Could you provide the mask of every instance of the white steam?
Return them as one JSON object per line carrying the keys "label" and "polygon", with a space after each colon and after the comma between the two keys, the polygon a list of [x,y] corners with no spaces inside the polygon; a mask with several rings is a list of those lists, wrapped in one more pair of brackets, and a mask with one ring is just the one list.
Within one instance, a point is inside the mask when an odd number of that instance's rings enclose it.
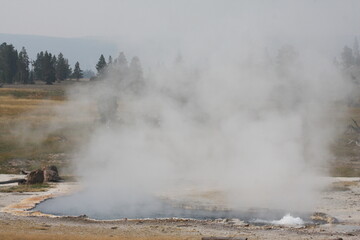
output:
{"label": "white steam", "polygon": [[282,218],[279,220],[270,222],[273,224],[280,225],[304,225],[304,221],[299,217],[294,217],[289,214],[286,215]]}
{"label": "white steam", "polygon": [[[74,163],[85,187],[83,193],[62,203],[63,207],[82,209],[85,214],[96,213],[120,214],[147,213],[160,210],[157,204],[158,195],[165,196],[170,191],[180,192],[190,187],[196,191],[214,191],[221,195],[224,204],[230,209],[245,209],[255,207],[301,211],[311,209],[315,201],[320,187],[316,177],[325,173],[321,171],[331,157],[329,147],[341,128],[337,121],[343,113],[348,87],[332,62],[334,49],[338,49],[335,38],[338,33],[350,32],[353,23],[344,20],[340,21],[332,16],[346,16],[341,12],[340,1],[280,1],[274,2],[234,1],[211,1],[181,2],[181,12],[168,1],[159,1],[163,4],[147,4],[147,11],[142,8],[144,3],[135,4],[136,8],[145,11],[132,11],[136,17],[122,21],[125,31],[137,45],[129,47],[131,52],[140,56],[145,55],[144,81],[135,92],[131,84],[121,77],[121,69],[115,68],[109,71],[106,79],[73,89],[70,95],[69,109],[79,114],[83,109],[72,107],[73,101],[88,105],[86,114],[93,119],[93,131],[81,149]],[[102,118],[97,108],[108,100],[118,107],[113,111],[107,111],[111,116],[111,123],[101,124],[96,119]],[[173,60],[179,52],[184,54],[183,59]],[[344,3],[349,13],[356,8]],[[146,21],[145,28],[140,28]],[[285,44],[292,43],[294,47]]]}
{"label": "white steam", "polygon": [[287,214],[280,219],[281,220],[277,220],[269,221],[270,220],[257,219],[251,222],[263,224],[268,223],[276,225],[294,226],[301,226],[305,224],[304,220],[303,220],[299,217],[294,217],[290,214]]}
{"label": "white steam", "polygon": [[116,99],[118,106],[115,119],[107,124],[94,123],[95,129],[75,162],[86,190],[73,202],[86,203],[86,211],[114,214],[134,211],[146,214],[152,211],[159,211],[156,198],[168,191],[178,191],[191,186],[195,191],[214,190],[220,193],[227,207],[234,209],[245,209],[253,207],[292,210],[309,210],[313,205],[320,186],[315,177],[325,173],[319,171],[331,157],[329,147],[337,132],[336,123],[341,111],[346,90],[344,82],[331,62],[314,56],[311,60],[304,58],[288,45],[280,50],[277,58],[269,59],[259,56],[251,61],[237,57],[212,59],[205,64],[187,66],[185,61],[177,63],[173,66],[154,69],[145,79],[145,83],[140,91],[132,91],[125,79],[121,81],[114,71],[109,73],[107,79],[91,84],[86,91],[76,91],[71,97],[86,99],[95,106],[105,97]]}

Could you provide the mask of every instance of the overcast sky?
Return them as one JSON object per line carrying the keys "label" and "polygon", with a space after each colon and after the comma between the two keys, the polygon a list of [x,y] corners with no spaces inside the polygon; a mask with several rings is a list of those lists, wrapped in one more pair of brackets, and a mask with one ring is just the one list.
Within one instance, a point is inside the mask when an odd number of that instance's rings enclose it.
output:
{"label": "overcast sky", "polygon": [[208,31],[213,28],[227,28],[228,25],[243,28],[248,24],[259,27],[263,30],[274,32],[287,30],[291,33],[302,32],[304,25],[311,34],[319,31],[327,33],[335,32],[343,34],[353,34],[359,30],[360,16],[359,12],[360,6],[360,0],[303,0],[299,1],[291,0],[282,1],[278,0],[252,0],[248,1],[234,0],[151,0],[52,0],[0,0],[0,32],[7,33],[34,34],[51,36],[72,37],[100,35],[98,36],[127,35],[140,35],[158,33],[162,33],[178,35],[184,32],[193,31]]}
{"label": "overcast sky", "polygon": [[[0,33],[29,34],[63,37],[101,36],[122,43],[131,42],[133,46],[157,42],[159,46],[169,43],[176,47],[193,45],[197,48],[202,46],[204,42],[210,42],[217,46],[219,43],[246,39],[250,42],[269,37],[280,36],[284,37],[284,42],[300,37],[309,39],[317,39],[320,46],[323,37],[344,36],[354,36],[359,34],[360,26],[360,0],[250,0],[246,1],[234,0],[100,0],[0,0]],[[334,39],[329,39],[330,43]]]}

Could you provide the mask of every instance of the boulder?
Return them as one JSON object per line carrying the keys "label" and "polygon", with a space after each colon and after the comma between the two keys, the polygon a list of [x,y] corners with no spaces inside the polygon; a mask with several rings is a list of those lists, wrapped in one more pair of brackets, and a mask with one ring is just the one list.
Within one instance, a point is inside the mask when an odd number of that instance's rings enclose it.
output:
{"label": "boulder", "polygon": [[38,170],[32,171],[27,175],[26,185],[27,184],[36,184],[43,183],[44,181],[44,174],[43,170],[39,169]]}
{"label": "boulder", "polygon": [[47,182],[57,182],[61,180],[61,178],[59,176],[57,167],[53,165],[51,165],[43,168],[44,177],[44,181]]}

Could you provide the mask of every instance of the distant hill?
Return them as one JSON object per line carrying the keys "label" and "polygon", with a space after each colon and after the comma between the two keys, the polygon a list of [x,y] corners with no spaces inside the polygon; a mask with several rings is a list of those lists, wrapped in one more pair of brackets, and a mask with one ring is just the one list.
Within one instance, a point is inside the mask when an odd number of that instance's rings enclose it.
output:
{"label": "distant hill", "polygon": [[56,55],[62,52],[65,58],[69,59],[69,63],[73,69],[75,64],[78,60],[83,70],[90,69],[95,70],[95,66],[101,54],[104,54],[106,61],[109,55],[116,57],[118,54],[116,44],[103,40],[91,37],[81,38],[63,38],[42,36],[30,35],[4,34],[0,32],[0,44],[4,42],[9,44],[13,44],[16,49],[21,50],[22,46],[25,47],[31,59],[35,60],[37,53],[41,51],[48,51]]}

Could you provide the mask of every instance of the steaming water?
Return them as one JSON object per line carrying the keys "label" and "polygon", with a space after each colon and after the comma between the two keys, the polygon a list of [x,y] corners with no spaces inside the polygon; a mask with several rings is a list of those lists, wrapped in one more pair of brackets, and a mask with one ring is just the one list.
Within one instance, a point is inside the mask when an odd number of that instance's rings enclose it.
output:
{"label": "steaming water", "polygon": [[[92,219],[101,220],[111,220],[128,218],[129,219],[162,219],[173,218],[198,219],[200,220],[209,219],[213,220],[218,219],[236,219],[257,225],[265,225],[269,224],[278,225],[304,225],[305,221],[302,219],[307,219],[306,223],[310,223],[309,214],[299,213],[295,213],[298,217],[294,217],[287,213],[284,217],[285,211],[279,210],[257,209],[250,209],[245,211],[233,210],[223,210],[210,209],[207,205],[193,207],[193,208],[177,206],[167,201],[156,199],[144,199],[142,203],[138,202],[135,210],[133,204],[125,205],[109,208],[106,206],[98,206],[94,209],[100,209],[103,211],[92,211],[86,202],[79,202],[75,200],[84,198],[81,193],[69,196],[65,196],[47,200],[36,206],[33,210],[49,214],[60,216],[76,216],[85,215]],[[148,202],[152,202],[151,208],[147,207]]]}
{"label": "steaming water", "polygon": [[[196,20],[183,27],[190,30],[180,46],[185,55],[182,61],[168,61],[172,56],[171,50],[157,65],[159,49],[153,48],[150,66],[144,66],[144,81],[133,82],[130,69],[124,56],[117,58],[104,79],[84,85],[70,87],[69,100],[58,112],[58,119],[73,119],[86,121],[91,126],[80,147],[73,162],[75,175],[80,176],[88,193],[46,201],[37,208],[45,212],[69,215],[87,215],[97,219],[164,217],[194,217],[198,218],[237,217],[237,213],[224,211],[210,212],[199,211],[194,212],[172,207],[150,197],[160,192],[179,188],[179,183],[202,188],[220,189],[227,205],[232,209],[264,208],[269,209],[287,209],[280,214],[263,220],[280,219],[278,223],[302,221],[285,216],[286,212],[311,211],[316,203],[321,185],[317,179],[327,162],[333,158],[330,148],[341,129],[349,88],[341,72],[333,63],[333,57],[324,56],[311,41],[312,33],[305,31],[309,24],[299,33],[300,28],[284,18],[272,17],[284,13],[290,16],[288,7],[271,4],[267,6],[275,11],[265,20],[279,19],[279,32],[274,32],[282,46],[274,45],[263,32],[274,31],[274,26],[263,24],[256,26],[257,20],[246,21],[241,11],[234,11],[234,19],[224,10],[215,12],[226,12],[226,21],[219,24],[216,32],[212,21],[218,22],[218,17],[204,15],[204,27],[196,26]],[[295,30],[297,42],[307,41],[301,45],[288,42],[286,36]],[[324,27],[338,26],[338,18],[323,20]],[[308,22],[308,7],[304,12],[294,11],[300,15],[299,23]],[[51,130],[73,129],[56,122]],[[97,124],[104,116],[108,112],[109,124]],[[255,18],[262,16],[257,9],[251,14]],[[321,27],[317,24],[316,35],[322,36]],[[158,34],[162,41],[167,41],[166,35]],[[324,37],[320,44],[328,43],[329,37]],[[177,45],[170,41],[171,49],[177,49]],[[221,4],[224,8],[232,9],[230,4]],[[169,12],[159,5],[159,12]],[[182,13],[178,23],[185,22]],[[166,31],[180,29],[165,27]],[[200,7],[205,10],[208,3]],[[208,35],[203,33],[208,28]]]}
{"label": "steaming water", "polygon": [[294,217],[290,214],[289,213],[287,214],[279,220],[273,220],[271,221],[263,219],[257,219],[253,222],[258,223],[270,224],[279,225],[285,225],[289,226],[300,225],[300,226],[305,224],[304,220],[299,217]]}
{"label": "steaming water", "polygon": [[[301,223],[301,219],[293,219],[285,213],[312,211],[322,185],[318,180],[319,170],[332,155],[328,148],[339,131],[337,125],[344,101],[343,84],[340,74],[325,62],[322,66],[317,67],[308,62],[299,69],[296,61],[290,66],[286,58],[283,63],[249,64],[243,65],[231,60],[215,62],[205,69],[200,69],[178,65],[171,69],[161,68],[147,78],[139,92],[129,90],[127,80],[119,79],[120,74],[110,71],[108,78],[72,90],[68,107],[75,112],[82,112],[73,103],[82,101],[89,106],[100,106],[95,113],[89,112],[87,119],[93,119],[92,130],[74,159],[75,174],[81,177],[81,183],[86,192],[48,201],[38,206],[37,210],[60,215],[85,215],[97,219],[182,217],[187,218],[221,218],[260,219],[267,221],[279,220],[271,224]],[[153,197],[159,193],[183,188],[192,187],[200,189],[217,189],[220,193],[208,198],[223,198],[224,204],[235,211],[193,211],[172,206]],[[285,209],[280,213],[264,218],[240,212],[250,208]],[[103,111],[110,113],[106,125],[96,122]],[[294,52],[286,48],[286,56]]]}
{"label": "steaming water", "polygon": [[[277,224],[296,222],[301,223],[300,219],[292,219],[285,213],[311,211],[322,185],[318,180],[319,169],[331,156],[329,145],[339,131],[336,127],[338,110],[334,114],[333,105],[343,101],[342,86],[335,69],[332,76],[321,73],[329,67],[317,69],[310,65],[305,73],[280,65],[254,71],[250,68],[230,63],[224,70],[224,62],[220,65],[200,71],[177,66],[170,70],[162,69],[147,79],[141,94],[129,90],[123,86],[127,81],[117,79],[116,72],[101,82],[95,82],[70,93],[70,98],[76,102],[83,101],[91,106],[104,102],[117,102],[111,110],[111,122],[105,125],[93,123],[93,130],[80,149],[74,163],[77,175],[81,177],[85,192],[48,201],[38,206],[36,210],[61,215],[85,215],[97,219],[140,218],[165,218],[169,217],[196,218],[239,218],[243,220],[258,219],[269,221],[280,219]],[[219,193],[209,198],[223,198],[224,204],[235,211],[193,211],[172,206],[153,197],[160,193],[182,188],[192,187],[200,189],[218,189]],[[276,211],[263,218],[240,211],[248,208],[285,209],[279,215]],[[97,115],[89,114],[88,119],[96,119]],[[279,69],[290,72],[278,74]],[[77,106],[70,102],[69,107]]]}
{"label": "steaming water", "polygon": [[286,215],[281,219],[277,221],[273,221],[272,223],[278,225],[304,225],[304,221],[299,217],[294,217],[289,214]]}

